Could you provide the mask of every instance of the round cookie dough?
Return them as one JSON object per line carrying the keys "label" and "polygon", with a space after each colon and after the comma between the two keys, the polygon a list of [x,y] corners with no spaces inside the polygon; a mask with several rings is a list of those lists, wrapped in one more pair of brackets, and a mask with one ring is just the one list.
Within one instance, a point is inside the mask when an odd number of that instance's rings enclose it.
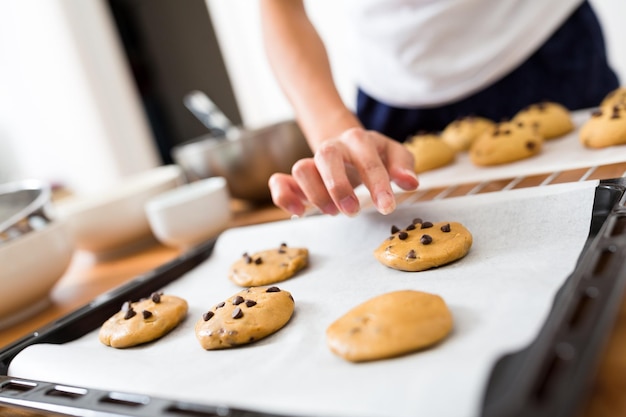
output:
{"label": "round cookie dough", "polygon": [[441,133],[441,139],[445,142],[457,152],[468,150],[473,142],[481,135],[486,132],[492,130],[495,126],[494,122],[486,118],[474,116],[469,116],[456,120],[448,125]]}
{"label": "round cookie dough", "polygon": [[327,328],[327,343],[332,352],[349,361],[356,362],[370,361],[394,357],[417,351],[436,344],[448,336],[453,327],[453,317],[444,300],[438,295],[412,290],[405,290],[387,293],[371,299],[350,310]]}
{"label": "round cookie dough", "polygon": [[590,148],[603,148],[613,146],[626,144],[626,104],[624,105],[616,105],[610,108],[603,108],[593,113],[591,117],[581,128],[579,132],[579,139],[583,146]]}
{"label": "round cookie dough", "polygon": [[195,326],[195,334],[202,347],[207,350],[223,349],[248,344],[264,338],[280,330],[290,319],[294,311],[295,303],[290,293],[275,287],[256,287],[243,290],[211,308],[197,322]]}
{"label": "round cookie dough", "polygon": [[422,271],[450,263],[465,256],[470,250],[473,240],[471,233],[461,224],[457,222],[439,222],[435,223],[414,219],[412,223],[402,230],[392,225],[392,235],[379,245],[374,252],[375,258],[384,265],[397,270],[413,272]]}
{"label": "round cookie dough", "polygon": [[470,149],[470,159],[476,166],[490,166],[504,164],[528,158],[538,154],[542,150],[543,140],[539,133],[529,123],[507,122],[500,122],[492,132],[488,132],[482,135],[476,140]]}
{"label": "round cookie dough", "polygon": [[428,171],[451,164],[455,160],[456,154],[455,150],[445,142],[437,134],[418,134],[407,140],[404,145],[414,155],[414,169],[415,173],[420,173]]}
{"label": "round cookie dough", "polygon": [[527,124],[537,128],[539,133],[543,139],[547,140],[561,137],[573,131],[575,127],[567,108],[558,103],[547,101],[531,105],[522,110],[515,115],[512,121],[515,122]]}
{"label": "round cookie dough", "polygon": [[622,105],[626,106],[626,87],[619,87],[614,90],[607,94],[607,95],[600,104],[601,109],[610,109],[617,105]]}
{"label": "round cookie dough", "polygon": [[265,250],[252,254],[244,253],[240,259],[233,263],[229,271],[228,276],[231,281],[236,284],[243,287],[258,286],[268,285],[286,280],[290,278],[308,265],[308,250],[305,248],[292,248],[283,243],[278,248]]}
{"label": "round cookie dough", "polygon": [[121,310],[107,320],[101,327],[99,331],[99,340],[104,344],[116,348],[126,348],[149,342],[160,338],[176,327],[187,316],[188,304],[184,299],[174,296],[155,293],[150,297],[136,302],[125,302]]}

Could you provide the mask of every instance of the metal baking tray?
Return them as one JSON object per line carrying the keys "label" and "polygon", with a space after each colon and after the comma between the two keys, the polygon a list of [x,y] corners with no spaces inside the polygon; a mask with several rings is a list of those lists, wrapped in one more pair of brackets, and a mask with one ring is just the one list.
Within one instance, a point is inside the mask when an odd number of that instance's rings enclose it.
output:
{"label": "metal baking tray", "polygon": [[[511,353],[499,359],[492,370],[482,401],[481,417],[560,417],[575,416],[588,389],[621,304],[626,284],[626,178],[602,180],[596,188],[589,234],[574,270],[558,291],[549,314],[538,335],[533,342],[521,351]],[[212,239],[178,258],[101,296],[70,314],[13,343],[0,352],[0,407],[20,408],[60,415],[104,417],[108,416],[149,417],[278,416],[251,410],[230,408],[218,405],[212,406],[126,392],[115,392],[59,384],[49,381],[37,381],[8,376],[8,368],[13,358],[26,347],[39,343],[61,344],[78,338],[98,328],[104,320],[116,312],[125,300],[139,298],[174,281],[210,257],[215,243]]]}

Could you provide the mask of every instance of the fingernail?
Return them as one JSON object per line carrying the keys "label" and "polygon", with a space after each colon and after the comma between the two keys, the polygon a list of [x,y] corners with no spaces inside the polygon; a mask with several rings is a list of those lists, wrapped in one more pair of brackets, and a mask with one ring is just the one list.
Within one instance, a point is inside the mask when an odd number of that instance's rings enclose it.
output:
{"label": "fingernail", "polygon": [[331,215],[335,215],[338,214],[339,210],[338,209],[333,202],[330,202],[322,208],[322,212],[325,214]]}
{"label": "fingernail", "polygon": [[359,213],[359,203],[357,199],[353,196],[348,196],[340,200],[339,204],[341,209],[346,215],[353,216]]}
{"label": "fingernail", "polygon": [[403,172],[407,175],[412,177],[417,181],[418,181],[418,177],[414,170],[410,169],[403,169]]}
{"label": "fingernail", "polygon": [[376,196],[376,205],[380,213],[384,214],[388,214],[394,211],[396,207],[396,203],[393,194],[387,191],[382,191],[384,192],[379,192]]}
{"label": "fingernail", "polygon": [[296,204],[292,204],[286,207],[287,211],[292,214],[292,218],[296,218],[302,216],[304,213],[305,209],[302,205]]}

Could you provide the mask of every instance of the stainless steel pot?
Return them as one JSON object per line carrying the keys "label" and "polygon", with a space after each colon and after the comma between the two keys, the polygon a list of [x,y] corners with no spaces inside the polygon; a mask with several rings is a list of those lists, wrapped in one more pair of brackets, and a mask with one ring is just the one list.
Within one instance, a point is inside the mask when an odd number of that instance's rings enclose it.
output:
{"label": "stainless steel pot", "polygon": [[295,162],[300,159],[311,156],[311,151],[302,132],[295,121],[287,120],[254,130],[237,129],[236,134],[225,136],[206,135],[173,148],[172,155],[175,162],[182,167],[189,181],[216,176],[221,176],[226,179],[231,196],[259,203],[269,201],[270,197],[268,181],[272,174],[278,172],[288,173]]}

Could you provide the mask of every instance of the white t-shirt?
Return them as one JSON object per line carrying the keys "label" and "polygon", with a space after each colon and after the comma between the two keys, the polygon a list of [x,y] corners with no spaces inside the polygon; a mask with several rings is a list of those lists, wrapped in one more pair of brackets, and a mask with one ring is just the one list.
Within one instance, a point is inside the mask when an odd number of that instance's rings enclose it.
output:
{"label": "white t-shirt", "polygon": [[356,82],[365,92],[384,103],[401,107],[429,107],[461,99],[489,85],[519,65],[544,43],[582,2],[582,0],[352,0],[348,8],[354,19],[354,58]]}

